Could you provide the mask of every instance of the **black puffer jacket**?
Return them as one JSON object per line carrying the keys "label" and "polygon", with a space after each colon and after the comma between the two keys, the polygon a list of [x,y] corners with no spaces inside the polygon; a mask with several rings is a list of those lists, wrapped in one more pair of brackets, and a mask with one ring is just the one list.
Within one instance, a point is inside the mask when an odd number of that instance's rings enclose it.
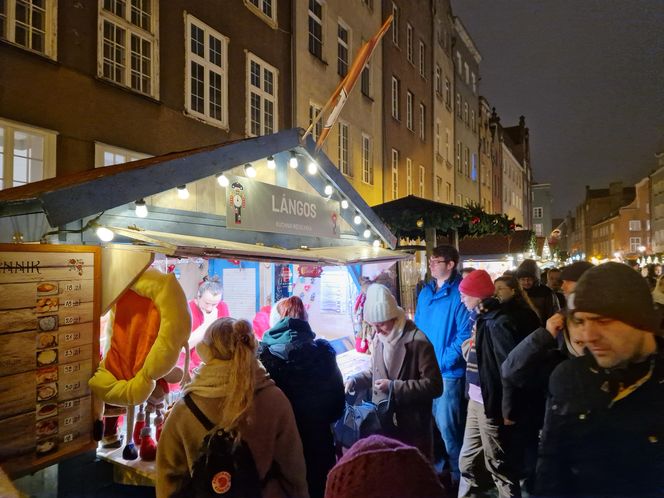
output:
{"label": "black puffer jacket", "polygon": [[[259,358],[278,387],[282,389],[292,405],[297,425],[302,441],[307,470],[307,478],[311,498],[323,497],[326,477],[335,462],[335,451],[331,424],[342,416],[345,405],[345,399],[342,375],[337,365],[335,351],[325,339],[309,340],[291,342],[286,359],[282,357],[283,353],[273,354],[265,343],[259,345]],[[293,337],[313,337],[308,321],[293,319],[285,319],[266,332],[266,336],[272,332],[279,334],[290,331]]]}
{"label": "black puffer jacket", "polygon": [[[536,496],[629,497],[664,497],[664,338],[657,338],[657,352],[644,362],[621,369],[604,370],[598,367],[591,354],[562,362],[552,374],[549,386],[550,394],[541,442],[536,481]],[[616,390],[613,386],[620,384],[630,386],[640,379],[647,379],[635,390],[621,399],[613,401]]]}

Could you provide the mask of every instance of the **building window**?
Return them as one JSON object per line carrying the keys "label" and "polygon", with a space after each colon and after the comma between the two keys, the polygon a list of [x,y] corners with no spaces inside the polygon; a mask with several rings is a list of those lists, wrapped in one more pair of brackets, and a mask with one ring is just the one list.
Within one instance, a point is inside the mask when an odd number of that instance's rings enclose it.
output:
{"label": "building window", "polygon": [[468,85],[470,84],[469,75],[469,67],[467,63],[464,63],[465,82],[467,86]]}
{"label": "building window", "polygon": [[630,220],[629,223],[629,231],[640,231],[641,229],[641,221],[639,220]]}
{"label": "building window", "polygon": [[476,182],[478,178],[478,174],[477,169],[478,169],[477,162],[477,155],[474,151],[471,155],[471,172],[470,176],[472,181]]}
{"label": "building window", "polygon": [[444,83],[444,100],[445,104],[449,107],[451,104],[451,85],[450,81],[446,76]]}
{"label": "building window", "polygon": [[451,195],[452,187],[451,183],[447,182],[446,183],[445,188],[446,186],[446,192],[445,199],[447,203],[451,202]]}
{"label": "building window", "polygon": [[251,5],[255,6],[258,11],[272,21],[276,21],[276,0],[249,0]]}
{"label": "building window", "polygon": [[439,119],[436,119],[435,134],[435,139],[434,143],[435,151],[436,156],[440,156],[441,152],[441,142],[440,144],[441,136],[441,123]]}
{"label": "building window", "polygon": [[473,110],[471,110],[470,115],[470,126],[473,133],[476,133],[475,111]]}
{"label": "building window", "polygon": [[445,135],[446,140],[445,145],[445,157],[447,161],[451,164],[452,161],[451,156],[450,138],[451,134],[449,128],[446,128]]}
{"label": "building window", "polygon": [[459,51],[456,52],[457,68],[458,74],[461,75],[462,73],[462,60],[461,55]]}
{"label": "building window", "polygon": [[535,219],[539,219],[543,218],[543,207],[533,207],[533,218]]}
{"label": "building window", "polygon": [[463,120],[467,126],[469,123],[469,107],[467,102],[464,102],[463,105]]}
{"label": "building window", "polygon": [[391,104],[392,117],[398,120],[400,119],[399,109],[400,109],[399,95],[400,93],[400,83],[397,78],[393,76],[392,79],[392,100],[391,98],[392,106]]}
{"label": "building window", "polygon": [[[309,127],[313,123],[316,118],[321,113],[322,107],[314,103],[309,103]],[[317,121],[312,130],[312,137],[316,142],[320,136],[322,132],[323,126],[323,120],[322,118]]]}
{"label": "building window", "polygon": [[472,72],[471,75],[471,82],[473,94],[476,94],[477,92],[477,86],[476,77],[474,72]]}
{"label": "building window", "polygon": [[56,147],[56,133],[52,131],[36,128],[13,122],[0,119],[0,189],[11,188],[53,177],[55,176]]}
{"label": "building window", "polygon": [[246,131],[248,136],[268,135],[277,131],[278,74],[278,70],[253,54],[248,52],[247,57],[247,127]]}
{"label": "building window", "polygon": [[536,236],[543,236],[543,224],[539,223],[535,223],[534,225],[535,231]]}
{"label": "building window", "polygon": [[338,149],[338,162],[339,168],[344,175],[351,176],[349,157],[349,125],[343,122],[339,122],[338,128],[339,132]]}
{"label": "building window", "polygon": [[349,60],[350,32],[348,27],[340,21],[338,25],[338,50],[337,71],[339,76],[345,77],[348,71]]}
{"label": "building window", "polygon": [[436,63],[435,72],[435,79],[434,86],[436,94],[440,97],[442,97],[443,90],[442,77],[442,71],[441,67],[437,64]]}
{"label": "building window", "polygon": [[363,4],[368,8],[371,10],[373,10],[373,0],[362,0],[362,4]]}
{"label": "building window", "polygon": [[406,195],[412,195],[413,193],[412,169],[412,161],[409,157],[406,160]]}
{"label": "building window", "polygon": [[227,55],[228,39],[191,15],[187,15],[186,42],[188,49],[186,53],[185,98],[185,104],[186,112],[209,123],[226,128],[228,127],[228,89],[227,72],[228,64]]}
{"label": "building window", "polygon": [[95,142],[95,168],[103,167],[135,161],[151,157],[150,155],[137,152],[99,142]]}
{"label": "building window", "polygon": [[370,84],[370,67],[367,63],[364,67],[361,74],[361,93],[367,97],[371,97],[370,92],[371,85]]}
{"label": "building window", "polygon": [[399,47],[399,10],[397,5],[393,1],[392,5],[392,9],[393,19],[391,30],[392,28],[392,40],[395,45]]}
{"label": "building window", "polygon": [[423,165],[419,165],[418,187],[418,193],[419,197],[424,198],[425,173],[425,168]]}
{"label": "building window", "polygon": [[132,1],[131,7],[127,8],[126,2],[121,0],[100,0],[100,12],[99,19],[100,27],[98,76],[129,88],[143,94],[158,98],[158,58],[157,35],[158,31],[156,5],[156,0]]}
{"label": "building window", "polygon": [[456,96],[456,113],[457,117],[461,118],[462,116],[461,98],[459,93],[457,93]]}
{"label": "building window", "polygon": [[457,172],[462,173],[461,158],[461,142],[457,140],[455,147],[455,159]]}
{"label": "building window", "polygon": [[641,238],[639,237],[630,237],[630,253],[635,253],[639,252],[639,248],[641,245]]}
{"label": "building window", "polygon": [[442,193],[442,179],[440,176],[436,176],[436,199],[439,200],[440,200]]}
{"label": "building window", "polygon": [[413,27],[407,22],[407,31],[406,48],[407,58],[410,63],[414,62],[413,36]]}
{"label": "building window", "polygon": [[413,101],[414,95],[409,91],[407,92],[406,113],[406,125],[409,130],[413,131]]}
{"label": "building window", "polygon": [[310,53],[320,59],[322,59],[323,36],[322,31],[323,5],[319,0],[309,0],[308,23],[308,45]]}
{"label": "building window", "polygon": [[0,38],[23,48],[46,56],[54,60],[56,56],[57,4],[56,0],[1,0],[0,5]]}
{"label": "building window", "polygon": [[457,194],[457,205],[459,206],[463,206],[463,198],[462,194],[458,193]]}
{"label": "building window", "polygon": [[372,141],[371,137],[363,133],[362,136],[362,181],[367,184],[373,185],[374,181],[373,154],[372,147]]}
{"label": "building window", "polygon": [[419,70],[420,76],[425,77],[425,45],[421,40],[419,43]]}
{"label": "building window", "polygon": [[420,111],[419,120],[420,127],[419,125],[419,134],[420,140],[425,141],[425,131],[426,115],[426,111],[425,106],[422,102],[419,107]]}
{"label": "building window", "polygon": [[463,172],[465,176],[469,177],[470,175],[470,167],[469,163],[470,159],[470,154],[469,149],[468,147],[464,147],[463,164]]}
{"label": "building window", "polygon": [[399,153],[396,149],[392,149],[391,172],[391,185],[392,199],[398,199],[398,173]]}

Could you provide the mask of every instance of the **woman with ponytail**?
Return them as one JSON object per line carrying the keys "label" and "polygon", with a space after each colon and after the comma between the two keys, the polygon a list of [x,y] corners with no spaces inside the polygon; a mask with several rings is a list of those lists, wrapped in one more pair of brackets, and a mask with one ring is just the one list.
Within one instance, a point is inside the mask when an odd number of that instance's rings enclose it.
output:
{"label": "woman with ponytail", "polygon": [[[262,497],[308,497],[306,471],[301,442],[290,403],[283,393],[274,383],[256,358],[257,343],[248,321],[222,317],[211,324],[196,349],[203,362],[196,371],[192,382],[184,388],[183,395],[188,395],[208,419],[218,428],[234,432],[248,444],[261,480],[270,472],[273,477],[265,482]],[[157,497],[168,497],[178,490],[189,475],[207,431],[181,399],[175,404],[164,425],[157,451],[157,476],[156,491]]]}

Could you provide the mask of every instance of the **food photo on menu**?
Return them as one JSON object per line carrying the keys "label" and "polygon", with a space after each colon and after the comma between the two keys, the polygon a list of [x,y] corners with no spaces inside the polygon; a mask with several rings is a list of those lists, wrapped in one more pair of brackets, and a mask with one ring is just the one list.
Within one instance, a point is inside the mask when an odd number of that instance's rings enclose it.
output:
{"label": "food photo on menu", "polygon": [[57,294],[59,290],[58,282],[40,282],[37,287],[37,293],[40,295],[46,295]]}
{"label": "food photo on menu", "polygon": [[51,366],[49,367],[44,367],[37,370],[36,378],[38,385],[52,382],[56,382],[58,379],[58,366]]}
{"label": "food photo on menu", "polygon": [[56,397],[58,393],[58,388],[57,383],[53,382],[48,384],[41,385],[37,387],[37,401],[47,401]]}
{"label": "food photo on menu", "polygon": [[36,410],[36,415],[37,421],[51,416],[57,414],[58,406],[56,402],[49,402],[45,403],[38,403]]}
{"label": "food photo on menu", "polygon": [[36,309],[35,307],[37,313],[45,313],[57,311],[59,307],[59,301],[58,297],[40,297],[36,299]]}
{"label": "food photo on menu", "polygon": [[37,349],[43,349],[57,347],[58,343],[56,334],[52,332],[48,332],[46,333],[39,333],[37,336],[37,341],[36,345]]}
{"label": "food photo on menu", "polygon": [[58,349],[47,349],[37,352],[36,356],[37,362],[38,367],[50,365],[57,363],[58,357]]}
{"label": "food photo on menu", "polygon": [[38,319],[38,327],[40,331],[48,332],[58,329],[58,315],[50,315],[48,316],[43,316]]}

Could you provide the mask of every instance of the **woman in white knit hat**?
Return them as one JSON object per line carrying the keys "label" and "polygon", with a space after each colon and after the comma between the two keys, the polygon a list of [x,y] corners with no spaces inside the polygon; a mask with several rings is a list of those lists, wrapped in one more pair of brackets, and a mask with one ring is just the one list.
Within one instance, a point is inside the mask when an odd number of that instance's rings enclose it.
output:
{"label": "woman in white knit hat", "polygon": [[393,414],[389,424],[384,424],[384,429],[389,436],[417,447],[427,457],[431,460],[433,451],[432,428],[432,400],[442,394],[442,378],[432,345],[427,338],[406,315],[403,309],[398,306],[396,300],[387,287],[379,284],[373,284],[368,288],[364,308],[364,318],[375,330],[371,369],[351,377],[345,386],[347,391],[371,389],[373,402],[377,403],[387,399],[391,392],[390,409]]}

